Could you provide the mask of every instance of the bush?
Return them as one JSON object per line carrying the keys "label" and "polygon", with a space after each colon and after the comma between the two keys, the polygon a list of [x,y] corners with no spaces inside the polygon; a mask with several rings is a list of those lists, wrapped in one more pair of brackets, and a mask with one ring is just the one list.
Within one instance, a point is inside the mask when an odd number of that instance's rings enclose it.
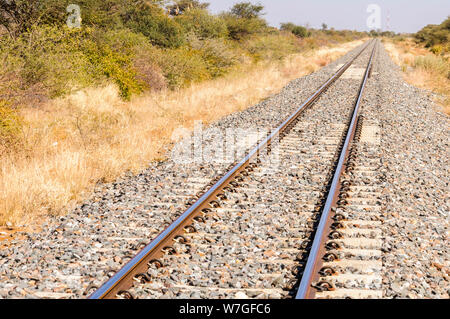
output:
{"label": "bush", "polygon": [[213,78],[218,77],[227,73],[230,68],[237,63],[238,59],[236,54],[226,43],[223,39],[214,39],[200,40],[196,38],[191,38],[190,43],[191,47],[198,52],[201,56],[205,64],[209,74]]}
{"label": "bush", "polygon": [[154,48],[148,52],[149,59],[162,70],[164,76],[167,80],[167,83],[170,88],[176,88],[188,86],[190,83],[197,82],[211,78],[205,62],[202,57],[201,52],[189,47],[184,46],[177,49],[168,49]]}
{"label": "bush", "polygon": [[300,26],[295,26],[292,30],[291,32],[295,35],[302,38],[308,37],[310,36],[310,32],[304,27]]}
{"label": "bush", "polygon": [[114,30],[106,32],[96,31],[90,28],[70,29],[66,26],[61,27],[44,25],[34,27],[27,33],[23,33],[15,42],[11,48],[9,41],[4,41],[5,45],[2,45],[2,51],[6,56],[6,64],[14,64],[16,80],[20,83],[10,94],[18,98],[34,96],[40,101],[70,93],[74,90],[90,86],[103,84],[108,77],[118,85],[122,97],[128,99],[131,95],[143,91],[132,67],[132,58],[136,47],[148,40],[144,36],[125,30]]}
{"label": "bush", "polygon": [[253,18],[249,19],[236,17],[232,15],[228,14],[223,14],[222,18],[226,25],[228,30],[229,38],[236,40],[241,40],[246,37],[265,31],[267,29],[267,25],[265,21],[259,18]]}
{"label": "bush", "polygon": [[233,16],[244,19],[256,19],[260,17],[264,8],[262,5],[258,4],[255,5],[249,2],[240,2],[242,3],[237,3],[231,8],[230,12]]}
{"label": "bush", "polygon": [[64,4],[57,0],[50,0],[46,1],[36,0],[0,0],[0,23],[8,32],[11,36],[15,38],[28,31],[34,26],[40,22],[49,23],[56,23],[56,21],[60,21],[61,16],[64,16],[65,12]]}
{"label": "bush", "polygon": [[[306,29],[291,23],[283,24],[282,29],[290,32],[280,32],[277,28],[268,27],[266,21],[261,18],[263,7],[246,2],[235,4],[229,12],[218,16],[208,13],[206,4],[196,0],[178,0],[168,7],[170,16],[164,10],[162,5],[168,3],[161,0],[142,1],[132,0],[78,0],[77,4],[82,8],[82,27],[71,29],[65,24],[68,16],[66,9],[71,0],[16,0],[0,1],[0,26],[4,27],[0,33],[0,98],[12,101],[15,107],[19,104],[31,104],[36,105],[49,99],[70,93],[77,89],[114,82],[119,87],[121,98],[126,99],[147,89],[159,90],[166,87],[175,88],[194,82],[217,77],[227,73],[234,65],[250,60],[281,59],[288,54],[298,51],[300,42],[307,46],[316,46],[329,40],[324,32]],[[329,31],[338,40],[355,38],[354,33]],[[311,32],[320,40],[306,41]],[[306,39],[300,40],[290,33]]]}
{"label": "bush", "polygon": [[2,46],[2,51],[7,52],[8,60],[14,62],[16,75],[21,84],[16,89],[15,95],[20,96],[22,92],[34,87],[35,94],[51,98],[59,96],[63,94],[69,93],[74,86],[82,87],[98,83],[99,76],[90,63],[89,59],[83,51],[83,48],[89,40],[92,30],[87,28],[82,30],[80,29],[71,29],[64,27],[48,26],[44,25],[31,28],[29,32],[21,34],[14,42],[14,46]]}
{"label": "bush", "polygon": [[277,34],[273,35],[264,35],[256,36],[245,41],[244,46],[252,56],[255,61],[272,59],[279,60],[288,55],[299,51],[300,47],[297,39],[293,35],[289,36]]}
{"label": "bush", "polygon": [[417,42],[421,42],[425,44],[426,47],[432,47],[436,45],[449,43],[450,39],[450,16],[442,24],[438,25],[428,25],[414,35]]}
{"label": "bush", "polygon": [[295,24],[290,22],[288,23],[282,23],[281,26],[281,30],[290,32],[297,36],[298,37],[303,38],[311,36],[311,32],[306,28],[302,26],[295,25]]}
{"label": "bush", "polygon": [[210,38],[223,38],[227,37],[228,33],[227,26],[223,20],[215,16],[211,15],[208,11],[200,9],[193,9],[175,18],[175,21],[183,27],[186,33],[191,33],[195,34],[199,38],[203,39]]}
{"label": "bush", "polygon": [[114,30],[104,33],[97,32],[95,35],[95,44],[86,49],[91,63],[96,67],[99,72],[108,78],[112,79],[119,87],[121,97],[127,100],[134,94],[142,92],[144,84],[139,82],[136,71],[133,67],[133,60],[135,56],[136,48],[147,43],[146,39],[143,35],[136,34],[125,29],[126,30]]}
{"label": "bush", "polygon": [[158,66],[151,56],[147,50],[138,49],[134,58],[133,59],[133,67],[136,73],[136,80],[139,81],[144,89],[151,90],[155,91],[164,89],[168,87],[168,82],[160,66]]}
{"label": "bush", "polygon": [[135,32],[141,33],[145,36],[155,45],[170,48],[177,48],[181,46],[185,43],[185,34],[183,28],[173,20],[168,17],[161,8],[154,5],[144,5],[137,7],[130,7],[122,16],[125,25]]}
{"label": "bush", "polygon": [[[13,37],[17,37],[24,33],[28,32],[33,26],[40,25],[52,25],[63,26],[66,22],[68,15],[66,9],[68,5],[75,2],[71,0],[0,0],[0,25],[3,25],[10,33]],[[122,26],[120,14],[126,9],[135,5],[134,0],[77,0],[75,3],[81,7],[82,20],[83,26],[93,26],[108,29],[121,28]]]}
{"label": "bush", "polygon": [[79,0],[75,1],[71,0],[56,0],[64,3],[62,12],[64,17],[61,20],[64,24],[66,20],[66,14],[65,10],[68,5],[73,3],[79,5],[81,9],[82,21],[82,25],[87,26],[100,28],[109,30],[121,28],[123,27],[121,16],[126,9],[135,5],[132,0],[104,0],[100,1],[96,0]]}
{"label": "bush", "polygon": [[293,32],[291,31],[297,26],[293,23],[289,22],[287,23],[282,23],[280,29],[283,31]]}

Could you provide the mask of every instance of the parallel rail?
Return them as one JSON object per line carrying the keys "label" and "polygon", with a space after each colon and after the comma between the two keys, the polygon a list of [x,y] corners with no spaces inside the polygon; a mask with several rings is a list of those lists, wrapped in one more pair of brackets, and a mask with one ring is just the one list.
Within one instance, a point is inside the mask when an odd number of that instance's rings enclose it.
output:
{"label": "parallel rail", "polygon": [[340,181],[342,173],[344,172],[351,144],[354,138],[357,125],[360,108],[360,104],[368,78],[371,72],[373,58],[375,53],[376,46],[374,46],[364,76],[353,112],[350,124],[347,131],[345,140],[333,177],[331,186],[327,196],[323,210],[322,210],[320,219],[308,257],[307,261],[297,293],[296,299],[301,299],[314,298],[315,290],[312,285],[313,281],[319,278],[320,271],[322,262],[322,258],[325,254],[324,242],[332,230],[330,227],[332,220],[332,208],[336,208],[341,187]]}
{"label": "parallel rail", "polygon": [[[217,200],[226,198],[224,191],[231,190],[234,184],[238,182],[256,167],[258,156],[265,151],[269,151],[276,137],[283,137],[288,133],[303,112],[317,101],[320,96],[339,78],[367,48],[370,44],[369,41],[358,54],[345,64],[285,120],[244,157],[244,158],[234,165],[206,191],[178,218],[145,247],[122,268],[97,290],[89,296],[89,299],[111,299],[120,296],[127,296],[127,291],[133,284],[133,280],[148,269],[148,264],[154,262],[159,263],[158,259],[170,249],[173,241],[183,240],[182,234],[189,232],[193,229],[192,224],[195,218],[199,218],[217,204]],[[356,121],[361,97],[369,72],[374,51],[373,52],[362,84],[349,129],[352,133],[348,135],[344,146],[350,143],[355,129],[350,130]],[[310,285],[317,262],[308,262],[308,271],[304,274],[312,274],[307,282],[301,281],[301,287]],[[315,240],[310,258],[317,258],[321,241]],[[316,233],[316,237],[323,236],[327,222],[321,220],[322,230]],[[327,219],[329,214],[324,212],[331,210],[332,202],[327,200],[328,205],[321,217]],[[338,189],[338,177],[333,178],[332,189]],[[342,168],[346,158],[341,156],[338,166]],[[301,298],[307,295],[302,293],[296,296]]]}

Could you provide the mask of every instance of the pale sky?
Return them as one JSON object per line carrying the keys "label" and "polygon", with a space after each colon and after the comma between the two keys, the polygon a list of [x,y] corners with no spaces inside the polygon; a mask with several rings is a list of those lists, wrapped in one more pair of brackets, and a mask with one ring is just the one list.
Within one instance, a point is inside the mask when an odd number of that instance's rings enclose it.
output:
{"label": "pale sky", "polygon": [[279,27],[281,22],[292,22],[301,25],[308,25],[314,28],[320,28],[322,23],[326,23],[330,28],[369,31],[366,21],[370,14],[366,12],[368,4],[378,4],[381,9],[381,21],[382,29],[386,31],[388,16],[390,16],[390,31],[415,33],[427,24],[439,24],[450,15],[450,0],[444,0],[328,0],[208,0],[202,2],[209,2],[211,12],[218,13],[227,10],[236,2],[249,1],[253,3],[260,3],[265,6],[265,19],[273,26]]}

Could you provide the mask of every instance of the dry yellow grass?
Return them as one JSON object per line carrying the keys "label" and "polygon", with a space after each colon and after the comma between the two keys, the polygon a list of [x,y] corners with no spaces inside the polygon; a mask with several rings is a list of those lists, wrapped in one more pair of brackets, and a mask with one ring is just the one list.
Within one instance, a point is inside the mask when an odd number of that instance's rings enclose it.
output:
{"label": "dry yellow grass", "polygon": [[[443,111],[450,116],[450,79],[438,69],[443,65],[433,66],[431,63],[427,68],[418,63],[418,59],[441,59],[435,56],[428,50],[420,46],[415,44],[412,40],[408,39],[409,40],[393,42],[389,40],[385,40],[385,47],[391,57],[396,64],[400,66],[403,72],[404,79],[409,83],[417,87],[424,88],[432,91],[441,94],[441,98],[437,98],[436,102],[442,106]],[[447,64],[447,69],[449,62],[442,59],[441,64]]]}
{"label": "dry yellow grass", "polygon": [[222,78],[194,85],[183,90],[151,93],[128,102],[121,101],[114,86],[88,89],[68,97],[53,101],[41,109],[29,108],[21,110],[26,124],[23,133],[23,151],[3,155],[0,168],[0,226],[10,222],[16,225],[32,225],[50,214],[62,214],[70,209],[74,204],[87,197],[98,181],[111,181],[128,170],[135,172],[145,167],[150,161],[162,159],[165,149],[170,146],[172,131],[181,126],[192,129],[195,120],[201,120],[207,124],[228,114],[244,109],[277,92],[291,80],[308,74],[336,59],[364,41],[357,41],[330,48],[322,48],[315,51],[293,56],[281,63],[268,63],[250,67]]}

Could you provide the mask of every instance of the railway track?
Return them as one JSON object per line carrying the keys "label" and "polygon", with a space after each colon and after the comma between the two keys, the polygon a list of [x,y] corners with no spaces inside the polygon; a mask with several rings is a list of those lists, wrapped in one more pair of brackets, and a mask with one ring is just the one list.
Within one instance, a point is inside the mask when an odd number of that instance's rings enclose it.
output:
{"label": "railway track", "polygon": [[[200,192],[194,197],[185,194],[178,199],[188,199],[187,208],[182,214],[106,282],[92,293],[89,298],[269,298],[342,298],[381,297],[381,279],[376,273],[381,267],[380,255],[381,247],[377,216],[379,205],[378,146],[379,135],[377,123],[372,121],[364,122],[360,115],[362,95],[371,72],[377,45],[376,40],[367,44],[358,54],[345,64],[292,114],[258,143],[242,160],[230,166],[227,172],[200,190],[203,181],[192,181]],[[261,161],[261,154],[279,153],[277,165],[269,161]],[[352,87],[351,95],[342,97],[338,94],[340,87]],[[354,74],[347,78],[341,76],[349,73]]]}

